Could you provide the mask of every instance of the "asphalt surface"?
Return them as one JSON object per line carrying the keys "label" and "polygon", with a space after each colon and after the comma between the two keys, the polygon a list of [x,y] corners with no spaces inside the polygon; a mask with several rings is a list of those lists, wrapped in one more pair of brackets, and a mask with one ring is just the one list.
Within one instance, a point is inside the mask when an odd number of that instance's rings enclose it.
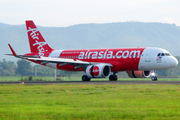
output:
{"label": "asphalt surface", "polygon": [[0,81],[0,84],[21,84],[30,85],[34,85],[43,84],[41,85],[50,84],[93,84],[97,85],[100,84],[98,85],[109,84],[117,84],[121,85],[125,84],[129,85],[127,84],[151,84],[149,85],[154,84],[160,84],[175,85],[180,85],[180,81],[139,81],[135,80],[137,81],[91,81],[87,82],[79,81],[23,81],[25,82],[21,81]]}

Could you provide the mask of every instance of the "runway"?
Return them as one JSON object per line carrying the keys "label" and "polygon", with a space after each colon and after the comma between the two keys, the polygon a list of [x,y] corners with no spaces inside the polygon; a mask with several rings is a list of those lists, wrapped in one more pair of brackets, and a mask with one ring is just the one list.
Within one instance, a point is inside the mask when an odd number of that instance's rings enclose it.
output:
{"label": "runway", "polygon": [[123,85],[134,84],[147,84],[151,85],[156,84],[174,85],[180,85],[180,81],[139,81],[135,80],[137,81],[91,81],[87,82],[79,81],[0,81],[0,84],[17,84],[32,85],[38,85],[42,84],[40,85],[53,84],[76,84],[74,85],[79,84],[90,84],[97,85],[110,84],[108,85],[115,84]]}

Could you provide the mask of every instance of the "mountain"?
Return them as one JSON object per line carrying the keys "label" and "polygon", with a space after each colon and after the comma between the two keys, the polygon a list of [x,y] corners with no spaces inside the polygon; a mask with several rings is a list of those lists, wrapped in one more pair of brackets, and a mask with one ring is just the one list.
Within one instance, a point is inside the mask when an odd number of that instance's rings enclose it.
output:
{"label": "mountain", "polygon": [[[66,27],[46,27],[38,26],[38,28],[47,42],[52,48],[57,49],[73,49],[94,48],[109,48],[132,47],[158,47],[163,48],[169,51],[172,55],[179,56],[180,54],[180,27],[173,24],[153,23],[131,22],[121,22],[117,23],[95,24],[82,24]],[[13,58],[2,54],[11,53],[9,49],[7,44],[10,43],[16,52],[18,54],[22,54],[30,52],[29,45],[25,25],[11,25],[0,23],[0,61],[4,58],[11,60],[15,58]]]}

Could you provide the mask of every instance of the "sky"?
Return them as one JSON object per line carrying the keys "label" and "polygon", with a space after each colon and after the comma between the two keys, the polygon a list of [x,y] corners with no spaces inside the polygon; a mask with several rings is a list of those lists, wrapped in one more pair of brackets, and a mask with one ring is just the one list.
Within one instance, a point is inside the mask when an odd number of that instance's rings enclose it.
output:
{"label": "sky", "polygon": [[0,23],[4,23],[14,25],[18,25],[25,24],[25,20],[32,20],[38,25],[52,27],[67,27],[73,25],[79,24],[94,23],[101,23],[124,22],[134,21],[143,22],[157,22],[175,24],[180,27],[180,0],[0,0]]}

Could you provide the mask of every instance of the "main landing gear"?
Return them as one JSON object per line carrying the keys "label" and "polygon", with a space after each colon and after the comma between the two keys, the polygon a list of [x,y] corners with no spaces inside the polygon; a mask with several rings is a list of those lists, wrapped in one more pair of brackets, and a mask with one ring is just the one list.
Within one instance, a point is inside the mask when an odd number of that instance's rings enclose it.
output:
{"label": "main landing gear", "polygon": [[[110,75],[109,78],[110,81],[117,81],[118,78],[116,74],[115,76],[116,73],[113,73],[113,75]],[[83,75],[82,77],[82,81],[90,81],[91,79],[92,78],[88,78],[87,75]]]}
{"label": "main landing gear", "polygon": [[82,81],[90,81],[91,79],[86,76],[88,75],[83,75],[82,77]]}
{"label": "main landing gear", "polygon": [[155,70],[152,70],[151,73],[151,77],[152,81],[157,81],[157,77],[155,73]]}
{"label": "main landing gear", "polygon": [[117,81],[118,78],[116,74],[115,76],[116,73],[114,71],[113,75],[110,75],[109,78],[110,81]]}

